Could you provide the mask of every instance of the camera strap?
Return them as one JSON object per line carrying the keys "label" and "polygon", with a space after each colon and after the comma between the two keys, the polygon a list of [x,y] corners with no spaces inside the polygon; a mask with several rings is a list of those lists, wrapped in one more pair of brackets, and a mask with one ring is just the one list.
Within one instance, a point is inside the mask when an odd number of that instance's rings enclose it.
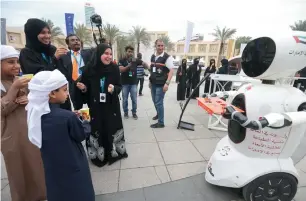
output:
{"label": "camera strap", "polygon": [[50,56],[47,57],[44,53],[41,53],[41,54],[43,58],[47,63],[47,64],[51,64],[52,62],[52,60]]}
{"label": "camera strap", "polygon": [[101,93],[104,93],[105,77],[104,76],[101,80],[100,78],[100,85]]}

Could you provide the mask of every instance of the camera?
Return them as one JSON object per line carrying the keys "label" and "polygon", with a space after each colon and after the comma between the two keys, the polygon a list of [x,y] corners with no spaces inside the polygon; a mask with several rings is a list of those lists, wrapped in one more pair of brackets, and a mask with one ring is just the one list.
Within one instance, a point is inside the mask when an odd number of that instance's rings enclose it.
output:
{"label": "camera", "polygon": [[97,26],[101,26],[102,24],[102,19],[100,15],[96,14],[92,15],[90,18],[91,22],[97,25]]}
{"label": "camera", "polygon": [[[90,17],[90,19],[92,28],[92,32],[94,40],[97,46],[100,42],[100,44],[107,42],[106,41],[104,37],[103,39],[102,32],[102,19],[100,15],[96,14],[95,14]],[[100,37],[98,40],[97,38],[93,28],[93,24],[95,24],[99,31],[99,35]],[[97,42],[99,41],[99,43]]]}
{"label": "camera", "polygon": [[267,36],[257,38],[249,42],[246,46],[242,54],[241,61],[242,70],[247,76],[259,79],[274,80],[281,78],[292,76],[301,69],[305,67],[306,63],[306,40],[305,42],[306,33],[299,31],[292,31],[288,32],[281,32],[274,36],[270,37],[265,37]]}
{"label": "camera", "polygon": [[129,61],[131,65],[130,68],[132,71],[136,69],[138,67],[136,66],[142,65],[142,60],[134,57],[131,57],[127,60]]}

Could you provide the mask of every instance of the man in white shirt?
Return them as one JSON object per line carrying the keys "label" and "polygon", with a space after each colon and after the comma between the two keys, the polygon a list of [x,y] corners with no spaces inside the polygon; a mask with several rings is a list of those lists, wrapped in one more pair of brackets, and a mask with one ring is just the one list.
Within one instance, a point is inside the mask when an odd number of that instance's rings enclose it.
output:
{"label": "man in white shirt", "polygon": [[174,66],[173,61],[173,57],[164,52],[164,42],[159,39],[155,41],[155,43],[156,53],[152,55],[151,59],[151,63],[150,70],[151,75],[149,79],[150,80],[150,84],[152,97],[153,102],[157,112],[157,115],[152,119],[154,120],[158,120],[158,122],[154,124],[151,125],[151,128],[163,128],[164,126],[164,98],[165,94],[168,90],[174,70],[173,69]]}

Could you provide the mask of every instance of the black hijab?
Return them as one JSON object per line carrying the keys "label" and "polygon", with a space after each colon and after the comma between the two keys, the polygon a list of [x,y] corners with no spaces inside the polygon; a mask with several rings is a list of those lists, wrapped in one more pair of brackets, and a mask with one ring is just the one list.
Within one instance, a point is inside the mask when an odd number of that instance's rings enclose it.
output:
{"label": "black hijab", "polygon": [[108,44],[99,44],[95,49],[91,59],[88,65],[86,71],[87,69],[88,76],[92,77],[95,76],[100,76],[101,74],[108,73],[114,70],[113,65],[115,65],[112,61],[109,65],[104,64],[101,60],[101,57],[108,48],[112,49],[111,48]]}
{"label": "black hijab", "polygon": [[196,58],[193,60],[193,64],[197,66],[199,63],[199,58]]}
{"label": "black hijab", "polygon": [[26,36],[26,44],[25,46],[30,49],[32,49],[39,53],[43,53],[47,55],[48,56],[53,56],[55,48],[55,47],[50,44],[47,45],[42,43],[38,40],[38,36],[44,28],[48,28],[50,31],[50,29],[47,23],[39,19],[33,18],[29,19],[28,19],[24,27],[24,31]]}
{"label": "black hijab", "polygon": [[[187,60],[186,59],[182,59],[182,64],[181,64],[183,69],[186,70],[187,64]],[[184,62],[185,60],[185,64]]]}
{"label": "black hijab", "polygon": [[[214,67],[215,67],[215,59],[211,59],[210,62],[209,67]],[[212,66],[213,62],[214,64],[213,66]]]}

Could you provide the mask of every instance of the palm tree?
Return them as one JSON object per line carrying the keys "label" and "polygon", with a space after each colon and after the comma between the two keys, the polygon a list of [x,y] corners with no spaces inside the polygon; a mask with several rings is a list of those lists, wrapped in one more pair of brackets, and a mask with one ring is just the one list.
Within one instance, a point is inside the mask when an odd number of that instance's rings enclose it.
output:
{"label": "palm tree", "polygon": [[133,30],[130,30],[130,34],[132,39],[137,45],[137,53],[139,53],[140,45],[141,43],[145,45],[147,48],[150,44],[151,39],[149,34],[147,33],[146,28],[142,28],[141,26],[133,26]]}
{"label": "palm tree", "polygon": [[108,41],[110,46],[112,46],[112,45],[116,38],[117,37],[120,35],[120,30],[114,25],[112,25],[108,23],[107,24],[103,26],[103,31],[105,36]]}
{"label": "palm tree", "polygon": [[56,26],[54,26],[54,23],[49,19],[42,18],[42,20],[46,22],[48,25],[50,29],[51,35],[51,41],[52,43],[56,41],[57,42],[62,45],[66,44],[65,43],[64,41],[59,39],[58,36],[63,35],[63,33],[60,27]]}
{"label": "palm tree", "polygon": [[83,49],[83,45],[86,44],[91,45],[92,43],[92,39],[93,41],[91,33],[84,24],[80,24],[76,23],[74,27],[74,31],[76,35],[80,38],[82,46]]}
{"label": "palm tree", "polygon": [[[235,49],[239,49],[240,52],[240,48],[241,44],[250,42],[252,38],[248,36],[241,36],[236,38]],[[239,51],[238,54],[240,53]]]}
{"label": "palm tree", "polygon": [[125,55],[125,48],[126,46],[130,46],[135,47],[135,44],[132,39],[131,36],[121,35],[120,35],[116,37],[117,51],[117,55],[118,59],[120,59],[124,57]]}
{"label": "palm tree", "polygon": [[129,40],[127,36],[125,36],[121,35],[123,36],[118,36],[116,37],[117,49],[117,55],[118,59],[120,59],[124,57],[125,53],[125,47],[128,46],[129,42]]}
{"label": "palm tree", "polygon": [[306,31],[306,20],[300,20],[296,22],[295,21],[294,25],[291,25],[290,28],[295,31]]}
{"label": "palm tree", "polygon": [[174,45],[171,41],[169,37],[169,36],[164,35],[158,39],[162,40],[165,46],[166,51],[169,51],[170,52],[174,50]]}
{"label": "palm tree", "polygon": [[218,26],[214,29],[214,33],[211,34],[215,37],[215,41],[220,41],[220,47],[218,59],[218,66],[219,64],[220,59],[221,61],[221,56],[224,52],[224,43],[229,39],[233,37],[233,36],[237,31],[236,29],[232,29],[225,27],[222,29],[221,30]]}

